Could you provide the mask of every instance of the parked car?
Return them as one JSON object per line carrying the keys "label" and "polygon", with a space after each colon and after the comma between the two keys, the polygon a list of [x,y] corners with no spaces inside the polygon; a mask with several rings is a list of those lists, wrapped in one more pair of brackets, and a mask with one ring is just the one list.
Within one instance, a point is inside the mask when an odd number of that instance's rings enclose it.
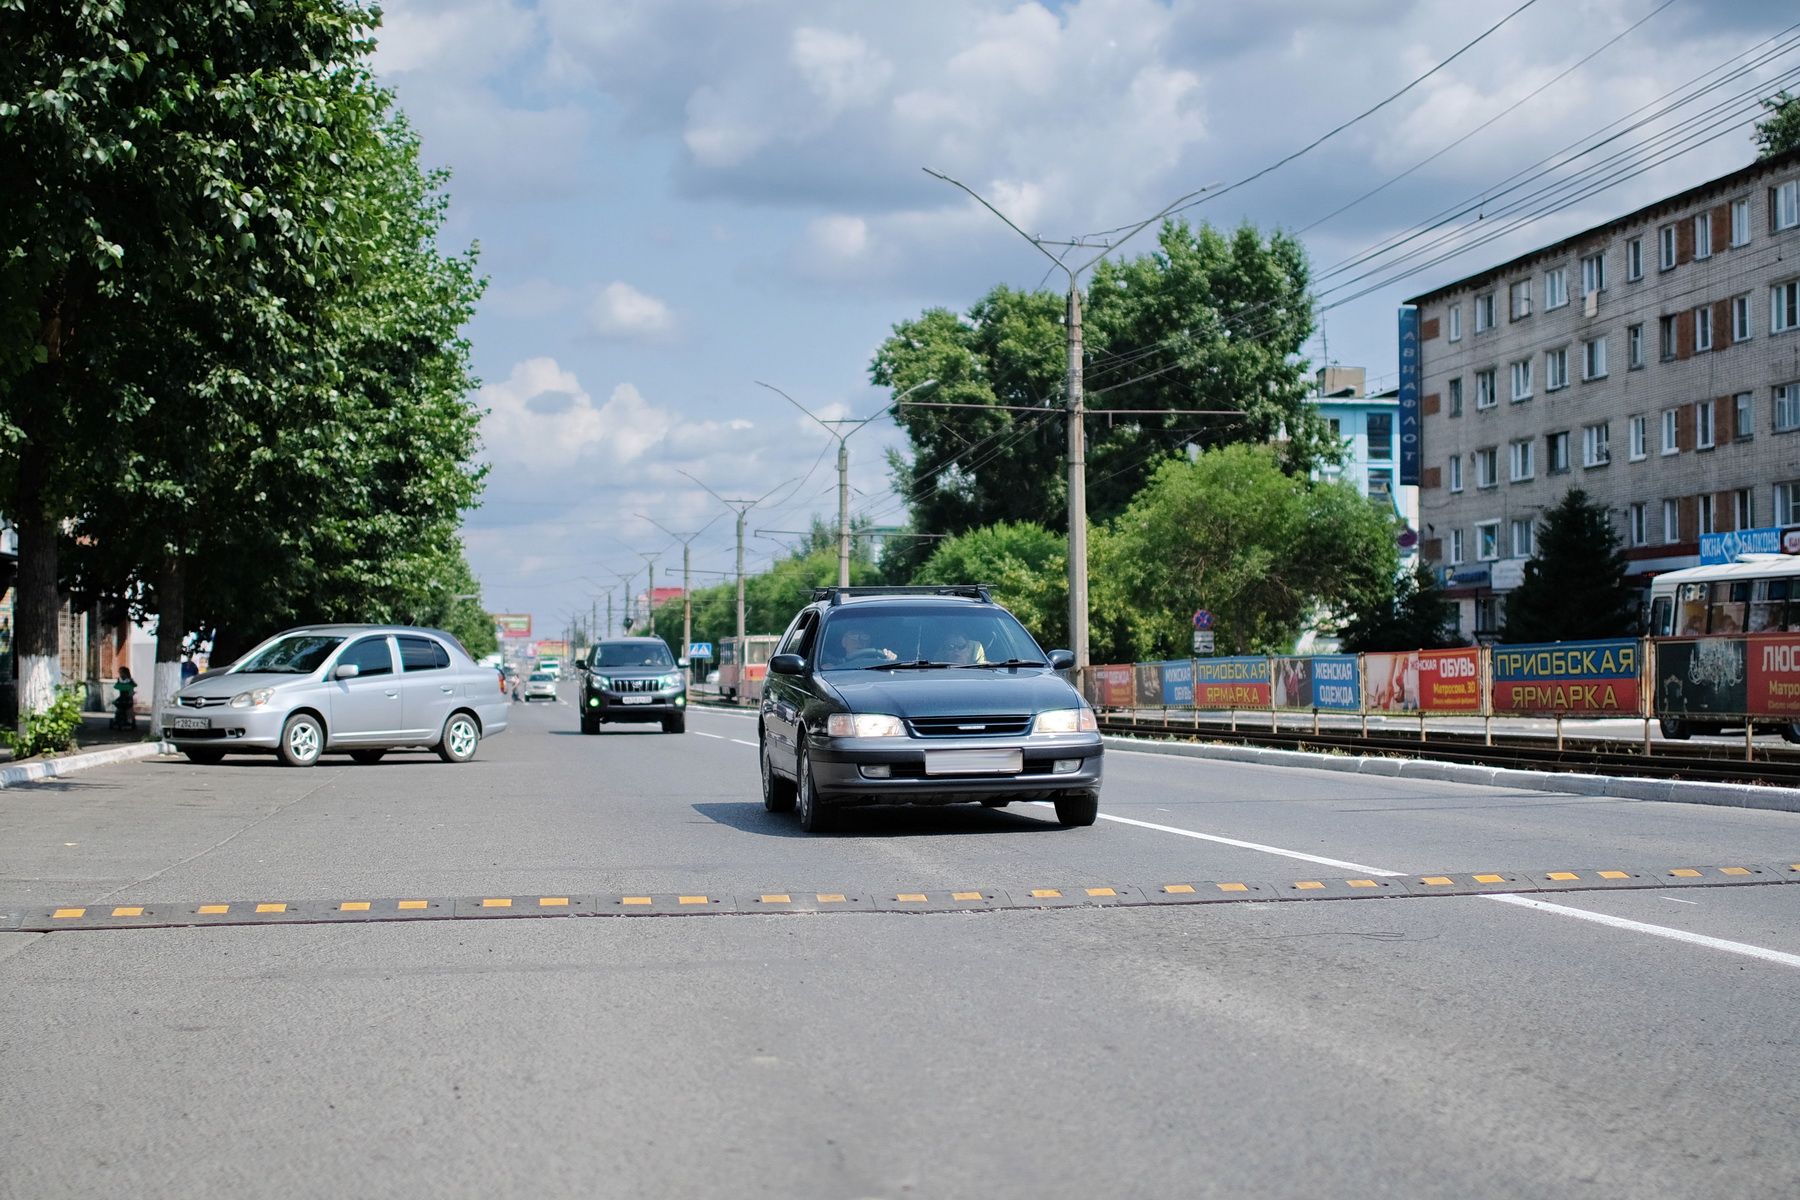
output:
{"label": "parked car", "polygon": [[770,811],[797,810],[802,829],[816,831],[840,808],[862,804],[943,804],[970,801],[1001,808],[1014,801],[1051,800],[1063,825],[1089,826],[1097,819],[1103,749],[1094,713],[1071,684],[1057,673],[1074,665],[1070,651],[1044,652],[1021,624],[982,588],[831,588],[816,589],[813,600],[794,618],[772,658],[759,709],[759,755],[764,805]]}
{"label": "parked car", "polygon": [[414,747],[431,748],[448,762],[463,762],[472,758],[481,739],[506,730],[509,707],[491,669],[477,665],[454,636],[438,630],[404,626],[333,624],[292,629],[272,637],[226,669],[201,675],[177,691],[158,719],[164,736],[194,762],[212,764],[235,752],[275,753],[292,766],[312,766],[323,752],[347,752],[358,763],[374,763],[391,750]]}
{"label": "parked car", "polygon": [[685,717],[688,698],[682,664],[672,655],[666,643],[659,637],[605,639],[595,643],[584,661],[578,700],[582,733],[597,734],[602,723],[659,721],[665,733],[685,733]]}
{"label": "parked car", "polygon": [[541,698],[553,701],[557,699],[557,680],[554,674],[544,671],[534,671],[527,677],[523,697],[526,702]]}

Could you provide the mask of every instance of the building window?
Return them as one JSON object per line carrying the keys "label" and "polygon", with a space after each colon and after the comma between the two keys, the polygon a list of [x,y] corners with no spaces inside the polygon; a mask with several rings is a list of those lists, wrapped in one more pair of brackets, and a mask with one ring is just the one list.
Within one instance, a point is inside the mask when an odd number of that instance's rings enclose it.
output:
{"label": "building window", "polygon": [[1497,446],[1475,450],[1475,461],[1478,488],[1491,488],[1496,486],[1498,481],[1497,456]]}
{"label": "building window", "polygon": [[1771,205],[1774,229],[1778,231],[1800,226],[1800,180],[1792,180],[1785,183],[1771,190]]}
{"label": "building window", "polygon": [[1511,520],[1510,526],[1511,556],[1517,558],[1530,558],[1533,552],[1533,521],[1527,517]]}
{"label": "building window", "polygon": [[1461,565],[1464,561],[1465,548],[1464,543],[1464,533],[1460,528],[1451,532],[1449,552],[1449,565]]}
{"label": "building window", "polygon": [[1709,213],[1701,213],[1693,218],[1694,259],[1708,259],[1712,254],[1711,240],[1711,222]]}
{"label": "building window", "polygon": [[1476,406],[1477,410],[1492,408],[1497,404],[1497,390],[1496,369],[1490,368],[1476,372]]}
{"label": "building window", "polygon": [[1771,289],[1771,333],[1779,333],[1800,327],[1800,279],[1775,285]]}
{"label": "building window", "polygon": [[1392,495],[1392,473],[1387,470],[1370,470],[1369,475],[1368,495],[1372,499],[1390,500]]}
{"label": "building window", "polygon": [[1745,294],[1733,298],[1731,302],[1731,319],[1732,325],[1731,334],[1733,342],[1742,342],[1751,339],[1750,295]]}
{"label": "building window", "polygon": [[1664,409],[1661,415],[1661,444],[1660,451],[1662,455],[1672,455],[1678,453],[1678,430],[1677,409]]}
{"label": "building window", "polygon": [[1589,380],[1604,378],[1608,374],[1607,361],[1607,339],[1602,337],[1583,342],[1583,378]]}
{"label": "building window", "polygon": [[1499,521],[1478,523],[1475,527],[1478,559],[1485,562],[1496,561],[1499,557]]}
{"label": "building window", "polygon": [[1631,461],[1641,461],[1647,457],[1646,417],[1642,415],[1635,415],[1628,418],[1629,457]]}
{"label": "building window", "polygon": [[1493,329],[1495,322],[1495,297],[1493,293],[1488,293],[1476,297],[1474,301],[1475,332],[1478,333]]}
{"label": "building window", "polygon": [[1515,402],[1529,400],[1532,395],[1532,362],[1528,359],[1516,361],[1511,364],[1511,399]]}
{"label": "building window", "polygon": [[1547,310],[1564,306],[1569,302],[1566,269],[1560,267],[1545,272],[1545,306]]}
{"label": "building window", "polygon": [[1715,445],[1714,431],[1715,427],[1714,401],[1710,400],[1700,400],[1694,404],[1695,413],[1696,449],[1709,449]]}
{"label": "building window", "polygon": [[1326,419],[1331,437],[1334,442],[1342,443],[1341,419],[1336,417],[1331,417]]}
{"label": "building window", "polygon": [[1772,516],[1773,522],[1778,525],[1800,524],[1800,480],[1775,483],[1773,490],[1774,510]]}
{"label": "building window", "polygon": [[1384,412],[1367,414],[1366,431],[1368,446],[1368,456],[1370,460],[1392,461],[1393,455],[1393,414]]}
{"label": "building window", "polygon": [[1628,511],[1628,541],[1631,546],[1647,545],[1646,505],[1641,502],[1630,504]]}
{"label": "building window", "polygon": [[1545,386],[1547,392],[1559,390],[1568,386],[1568,353],[1565,347],[1546,352],[1545,361]]}
{"label": "building window", "polygon": [[1707,351],[1713,349],[1713,310],[1709,305],[1693,309],[1695,329],[1695,351]]}
{"label": "building window", "polygon": [[1773,428],[1778,432],[1800,429],[1800,381],[1777,386],[1773,390]]}
{"label": "building window", "polygon": [[1464,489],[1463,481],[1462,460],[1460,455],[1453,455],[1448,460],[1448,490],[1453,493],[1461,493]]}
{"label": "building window", "polygon": [[1733,397],[1734,415],[1733,434],[1734,440],[1741,441],[1753,438],[1754,417],[1753,406],[1753,394],[1749,392],[1740,392]]}
{"label": "building window", "polygon": [[1546,435],[1546,471],[1551,474],[1563,473],[1569,469],[1569,435],[1567,431],[1559,431]]}
{"label": "building window", "polygon": [[1462,320],[1460,304],[1449,306],[1447,314],[1447,339],[1451,342],[1461,341],[1462,335]]}
{"label": "building window", "polygon": [[1662,270],[1672,269],[1677,263],[1677,234],[1675,225],[1668,225],[1659,229],[1659,265]]}
{"label": "building window", "polygon": [[1610,423],[1601,423],[1584,427],[1583,456],[1584,467],[1592,468],[1607,465],[1610,461]]}
{"label": "building window", "polygon": [[1746,245],[1750,239],[1750,208],[1748,199],[1742,199],[1731,202],[1730,209],[1731,246],[1736,247]]}
{"label": "building window", "polygon": [[1662,505],[1663,543],[1674,544],[1681,541],[1680,513],[1679,501],[1674,499],[1664,499]]}
{"label": "building window", "polygon": [[1670,361],[1676,358],[1678,346],[1678,315],[1671,314],[1661,317],[1659,323],[1659,356],[1664,361]]}
{"label": "building window", "polygon": [[1534,477],[1533,441],[1528,439],[1520,439],[1512,442],[1510,446],[1510,481],[1515,482],[1528,481]]}
{"label": "building window", "polygon": [[[1509,291],[1509,314],[1511,320],[1516,321],[1531,315],[1532,307],[1532,296],[1530,279],[1511,284]],[[1547,308],[1553,306],[1547,302]]]}
{"label": "building window", "polygon": [[1752,490],[1748,488],[1734,490],[1732,497],[1734,528],[1740,530],[1749,529],[1755,527],[1753,496]]}
{"label": "building window", "polygon": [[1639,281],[1643,275],[1643,246],[1641,237],[1633,237],[1626,242],[1626,259],[1627,281]]}
{"label": "building window", "polygon": [[1715,496],[1710,493],[1702,493],[1698,498],[1698,533],[1704,535],[1718,532],[1716,525]]}
{"label": "building window", "polygon": [[1462,416],[1463,406],[1463,379],[1459,376],[1446,381],[1448,416],[1453,418]]}
{"label": "building window", "polygon": [[1645,362],[1644,353],[1644,326],[1640,323],[1629,326],[1627,330],[1628,346],[1628,368],[1635,369],[1643,367]]}
{"label": "building window", "polygon": [[1598,253],[1581,258],[1582,293],[1584,297],[1606,290],[1604,256]]}

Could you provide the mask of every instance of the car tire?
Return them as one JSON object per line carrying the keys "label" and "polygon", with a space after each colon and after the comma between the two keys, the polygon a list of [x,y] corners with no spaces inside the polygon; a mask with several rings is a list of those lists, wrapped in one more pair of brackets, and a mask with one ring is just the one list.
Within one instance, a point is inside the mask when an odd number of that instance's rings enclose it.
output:
{"label": "car tire", "polygon": [[1800,722],[1790,722],[1780,726],[1779,731],[1781,736],[1786,742],[1800,744]]}
{"label": "car tire", "polygon": [[1687,721],[1674,718],[1661,718],[1659,722],[1661,734],[1665,739],[1685,741],[1691,738],[1693,732]]}
{"label": "car tire", "polygon": [[662,732],[667,733],[680,734],[685,733],[685,713],[672,717],[664,718],[662,722]]}
{"label": "car tire", "polygon": [[1097,818],[1099,796],[1097,792],[1084,792],[1058,796],[1054,802],[1058,823],[1066,827],[1084,827],[1093,825]]}
{"label": "car tire", "polygon": [[316,763],[324,748],[325,738],[323,727],[317,718],[307,713],[296,713],[288,718],[283,728],[279,749],[279,756],[286,765],[297,767],[311,767]]}
{"label": "car tire", "polygon": [[473,758],[480,740],[480,728],[475,718],[469,713],[460,711],[452,714],[446,723],[441,737],[435,748],[440,758],[449,763],[464,763]]}
{"label": "car tire", "polygon": [[580,732],[585,735],[592,735],[599,733],[599,722],[597,717],[585,713],[580,716]]}
{"label": "car tire", "polygon": [[223,761],[226,753],[221,750],[206,748],[192,748],[182,751],[191,762],[201,765],[215,765]]}
{"label": "car tire", "polygon": [[379,762],[386,754],[385,750],[366,749],[350,751],[350,756],[354,763],[365,765],[372,765]]}
{"label": "car tire", "polygon": [[829,826],[829,810],[818,797],[806,745],[806,735],[803,729],[798,736],[795,794],[795,807],[800,827],[804,831],[810,833],[824,832]]}
{"label": "car tire", "polygon": [[776,774],[771,763],[766,738],[760,740],[759,755],[763,801],[766,812],[783,813],[793,810],[796,802],[796,789],[794,783]]}

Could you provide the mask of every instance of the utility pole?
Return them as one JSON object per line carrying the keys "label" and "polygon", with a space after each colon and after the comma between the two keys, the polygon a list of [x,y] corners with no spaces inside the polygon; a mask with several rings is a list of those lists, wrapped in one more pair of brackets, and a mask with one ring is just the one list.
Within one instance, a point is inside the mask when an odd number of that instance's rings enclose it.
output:
{"label": "utility pole", "polygon": [[[837,465],[838,479],[838,583],[842,588],[850,585],[850,556],[851,542],[850,529],[847,439],[870,422],[890,413],[907,395],[936,385],[937,379],[927,379],[900,392],[882,410],[862,420],[841,419],[828,421],[819,417],[779,388],[756,380],[759,385],[781,396],[826,430],[838,443]],[[852,425],[849,430],[841,432],[833,426]]]}
{"label": "utility pole", "polygon": [[740,666],[743,662],[746,632],[745,571],[744,567],[745,525],[747,513],[794,480],[784,481],[754,500],[729,500],[686,471],[679,471],[686,477],[736,513],[736,634]]}
{"label": "utility pole", "polygon": [[[685,537],[645,514],[637,513],[638,517],[654,525],[680,542],[683,550],[683,620],[682,649],[678,657],[687,657],[692,641],[691,543],[717,521],[718,515],[699,529]],[[688,671],[691,685],[693,668],[690,660]]]}
{"label": "utility pole", "polygon": [[655,606],[654,591],[655,563],[663,551],[652,553],[637,552],[639,557],[646,561],[648,571],[645,609],[648,635],[655,636]]}

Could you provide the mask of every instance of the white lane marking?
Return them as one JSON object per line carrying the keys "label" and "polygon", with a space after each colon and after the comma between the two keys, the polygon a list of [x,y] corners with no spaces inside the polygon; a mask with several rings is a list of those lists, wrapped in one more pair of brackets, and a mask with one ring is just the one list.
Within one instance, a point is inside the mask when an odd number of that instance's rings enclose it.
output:
{"label": "white lane marking", "polygon": [[742,739],[732,738],[729,740],[735,743],[757,749],[758,743]]}
{"label": "white lane marking", "polygon": [[718,740],[726,740],[723,735],[715,734],[697,730],[693,730],[696,736],[711,738]]}
{"label": "white lane marking", "polygon": [[1786,966],[1800,968],[1800,956],[1736,941],[1732,941],[1551,903],[1524,896],[1507,894],[1485,896],[1484,899],[1566,916],[1599,924],[1703,947],[1742,955]]}
{"label": "white lane marking", "polygon": [[[1272,846],[1123,817],[1102,812],[1098,814],[1099,819],[1177,835],[1256,851],[1377,876],[1397,876],[1403,873]],[[1034,802],[1048,808],[1048,802]]]}
{"label": "white lane marking", "polygon": [[1695,905],[1700,902],[1683,898],[1664,896],[1661,898],[1667,901]]}

